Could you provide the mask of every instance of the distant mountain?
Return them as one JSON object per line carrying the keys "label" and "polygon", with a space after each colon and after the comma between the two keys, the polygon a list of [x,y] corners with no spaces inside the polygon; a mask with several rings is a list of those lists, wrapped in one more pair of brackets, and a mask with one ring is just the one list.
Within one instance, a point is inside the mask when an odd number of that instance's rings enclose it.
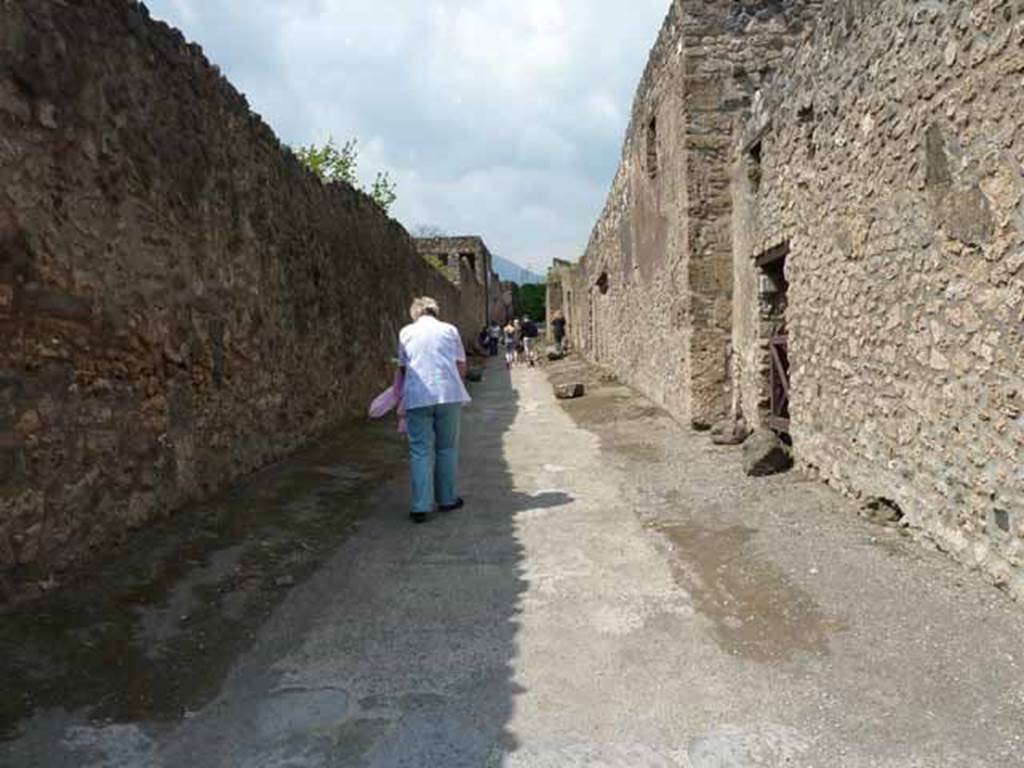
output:
{"label": "distant mountain", "polygon": [[544,283],[546,278],[515,263],[496,255],[493,255],[493,268],[502,280],[514,282],[521,285],[535,283]]}

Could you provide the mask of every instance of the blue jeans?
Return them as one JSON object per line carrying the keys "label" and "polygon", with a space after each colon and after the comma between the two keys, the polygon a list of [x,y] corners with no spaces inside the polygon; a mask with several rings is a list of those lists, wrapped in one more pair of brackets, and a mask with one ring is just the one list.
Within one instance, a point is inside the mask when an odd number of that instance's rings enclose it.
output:
{"label": "blue jeans", "polygon": [[451,505],[458,499],[457,488],[458,450],[461,404],[454,403],[410,409],[406,414],[409,443],[412,489],[412,513],[424,513],[433,511],[435,502],[441,505]]}

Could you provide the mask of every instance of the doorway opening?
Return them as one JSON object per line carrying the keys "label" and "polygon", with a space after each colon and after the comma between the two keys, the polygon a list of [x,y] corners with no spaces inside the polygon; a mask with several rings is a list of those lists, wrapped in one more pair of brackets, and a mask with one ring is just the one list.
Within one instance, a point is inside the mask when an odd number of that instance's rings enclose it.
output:
{"label": "doorway opening", "polygon": [[788,240],[756,257],[755,262],[759,271],[759,311],[760,343],[762,351],[762,396],[759,404],[762,422],[788,440],[790,433],[790,366],[786,312],[788,304],[788,283],[785,272],[785,267],[790,248]]}

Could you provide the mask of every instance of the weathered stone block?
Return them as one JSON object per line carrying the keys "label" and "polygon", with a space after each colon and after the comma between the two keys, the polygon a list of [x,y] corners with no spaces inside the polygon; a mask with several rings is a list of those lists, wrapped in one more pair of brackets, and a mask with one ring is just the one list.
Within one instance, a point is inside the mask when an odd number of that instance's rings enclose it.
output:
{"label": "weathered stone block", "polygon": [[582,397],[586,391],[583,383],[564,383],[555,385],[554,390],[556,399],[572,399]]}
{"label": "weathered stone block", "polygon": [[877,497],[872,497],[863,503],[860,510],[861,516],[878,524],[889,526],[896,526],[904,520],[904,513],[898,504],[888,499]]}
{"label": "weathered stone block", "polygon": [[719,422],[714,425],[710,432],[712,443],[719,445],[740,445],[753,433],[744,418],[734,419],[730,418]]}
{"label": "weathered stone block", "polygon": [[793,466],[792,451],[775,433],[767,429],[759,429],[750,436],[743,446],[743,456],[744,470],[747,475],[757,477],[775,474],[786,471]]}

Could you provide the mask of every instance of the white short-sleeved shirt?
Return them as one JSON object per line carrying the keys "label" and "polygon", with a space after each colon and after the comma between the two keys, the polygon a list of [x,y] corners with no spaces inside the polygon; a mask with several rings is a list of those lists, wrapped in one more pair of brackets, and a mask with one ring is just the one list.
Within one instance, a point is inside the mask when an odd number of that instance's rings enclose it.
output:
{"label": "white short-sleeved shirt", "polygon": [[471,400],[457,368],[457,362],[466,361],[466,355],[460,334],[456,328],[429,315],[423,315],[415,322],[404,327],[400,333],[398,363],[406,369],[403,395],[405,409],[410,409],[450,403],[467,403]]}

